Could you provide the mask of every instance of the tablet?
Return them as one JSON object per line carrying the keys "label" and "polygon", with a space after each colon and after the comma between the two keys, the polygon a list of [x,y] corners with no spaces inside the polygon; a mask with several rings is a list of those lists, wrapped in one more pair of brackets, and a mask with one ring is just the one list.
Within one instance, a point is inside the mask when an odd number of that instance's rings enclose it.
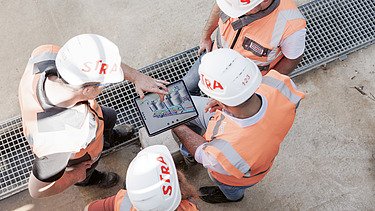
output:
{"label": "tablet", "polygon": [[198,113],[190,95],[183,81],[180,80],[167,85],[168,90],[168,94],[166,94],[162,103],[158,94],[152,93],[146,93],[144,98],[142,99],[138,97],[134,99],[136,106],[141,118],[144,125],[149,135],[153,136],[160,133],[187,122],[197,117]]}

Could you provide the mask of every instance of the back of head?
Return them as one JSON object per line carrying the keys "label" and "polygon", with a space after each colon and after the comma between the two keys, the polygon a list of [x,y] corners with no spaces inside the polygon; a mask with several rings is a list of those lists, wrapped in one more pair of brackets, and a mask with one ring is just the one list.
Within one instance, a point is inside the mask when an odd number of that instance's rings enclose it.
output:
{"label": "back of head", "polygon": [[261,74],[256,64],[249,59],[244,57],[239,53],[231,49],[218,49],[204,55],[201,62],[199,69],[200,80],[198,85],[202,92],[203,92],[210,97],[217,100],[222,103],[229,106],[237,106],[244,102],[252,96],[259,87],[262,79]]}
{"label": "back of head", "polygon": [[112,42],[106,38],[95,34],[82,34],[72,38],[66,42],[58,52],[56,59],[56,66],[59,74],[66,82],[72,85],[80,85],[91,82],[104,83],[116,83],[124,80],[124,76],[121,67],[121,59],[118,47]]}
{"label": "back of head", "polygon": [[236,18],[241,16],[245,14],[251,10],[264,1],[265,0],[216,0],[217,4],[222,11],[227,15],[233,18]]}
{"label": "back of head", "polygon": [[129,198],[133,206],[138,210],[149,210],[172,211],[176,209],[179,205],[181,200],[181,194],[175,165],[172,157],[167,147],[163,145],[155,145],[146,148],[143,150],[133,159],[128,168],[126,178],[126,187]]}

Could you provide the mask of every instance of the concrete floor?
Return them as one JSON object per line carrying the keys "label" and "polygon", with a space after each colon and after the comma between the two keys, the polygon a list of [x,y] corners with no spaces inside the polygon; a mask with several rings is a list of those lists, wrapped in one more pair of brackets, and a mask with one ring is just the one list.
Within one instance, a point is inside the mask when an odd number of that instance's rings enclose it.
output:
{"label": "concrete floor", "polygon": [[[241,203],[212,205],[198,201],[201,210],[299,210],[375,210],[375,101],[357,91],[353,86],[363,86],[366,93],[375,95],[375,45],[349,55],[347,61],[330,63],[326,69],[318,69],[299,76],[294,79],[299,88],[306,93],[306,98],[301,103],[294,126],[284,141],[272,170],[261,183],[247,191],[245,199]],[[47,43],[62,44],[74,35],[85,33],[97,33],[107,37],[118,45],[125,62],[132,66],[139,68],[197,45],[213,1],[174,1],[170,0],[158,1],[123,1],[117,0],[97,1],[56,1],[9,1],[1,0],[0,17],[1,30],[0,71],[0,98],[4,99],[1,104],[0,121],[19,114],[17,91],[18,83],[31,51],[39,45]],[[111,195],[117,192],[119,186],[104,191],[96,188],[83,188],[73,187],[59,195],[41,200],[33,199],[24,191],[0,202],[0,210],[81,210],[85,204],[95,199]],[[104,158],[98,168],[112,170],[124,175],[128,164],[138,150],[138,146],[131,146]],[[186,173],[195,186],[211,184],[204,169],[196,165]],[[308,1],[297,1],[300,5]]]}

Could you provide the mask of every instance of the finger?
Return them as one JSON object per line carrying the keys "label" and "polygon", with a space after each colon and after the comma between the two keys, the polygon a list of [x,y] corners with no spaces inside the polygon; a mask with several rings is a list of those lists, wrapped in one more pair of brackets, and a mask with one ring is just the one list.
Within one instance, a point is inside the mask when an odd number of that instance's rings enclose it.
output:
{"label": "finger", "polygon": [[142,90],[137,87],[136,86],[136,91],[139,95],[142,100],[144,98],[144,94]]}
{"label": "finger", "polygon": [[150,92],[152,92],[158,94],[164,95],[168,94],[167,88],[165,87],[166,90],[162,89],[158,88],[160,87],[155,87],[151,89],[150,88]]}
{"label": "finger", "polygon": [[158,94],[160,98],[160,101],[163,102],[164,100],[164,94]]}
{"label": "finger", "polygon": [[210,100],[206,105],[206,107],[212,107],[218,105],[217,101],[215,100]]}
{"label": "finger", "polygon": [[211,107],[209,111],[211,113],[212,113],[219,109],[221,107],[217,106],[213,106],[215,107]]}
{"label": "finger", "polygon": [[208,52],[206,53],[211,52],[212,48],[210,44],[208,47],[207,45],[206,52]]}
{"label": "finger", "polygon": [[200,47],[198,51],[198,55],[200,55],[206,50],[205,47],[201,46],[203,47]]}
{"label": "finger", "polygon": [[168,92],[168,88],[163,84],[161,83],[157,83],[158,88],[164,90],[166,92]]}
{"label": "finger", "polygon": [[218,107],[217,101],[215,100],[210,100],[206,105],[204,108],[204,111],[207,112],[209,112],[207,111],[213,112],[212,110],[212,108],[217,107]]}
{"label": "finger", "polygon": [[167,85],[171,83],[165,80],[163,80],[155,79],[156,82],[161,83],[165,85]]}
{"label": "finger", "polygon": [[204,112],[206,113],[210,110],[211,106],[206,105],[204,108]]}

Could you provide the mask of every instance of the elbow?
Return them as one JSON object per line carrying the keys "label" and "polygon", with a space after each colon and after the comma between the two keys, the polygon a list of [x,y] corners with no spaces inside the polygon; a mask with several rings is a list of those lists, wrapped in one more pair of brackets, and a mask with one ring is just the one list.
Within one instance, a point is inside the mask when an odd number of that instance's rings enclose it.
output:
{"label": "elbow", "polygon": [[31,188],[30,188],[30,184],[29,187],[29,188],[28,188],[30,196],[35,199],[39,199],[44,197],[42,194],[37,191],[36,191]]}
{"label": "elbow", "polygon": [[49,190],[54,183],[45,183],[38,180],[36,178],[32,173],[29,179],[28,186],[29,193],[32,198],[38,199],[50,196],[50,195],[54,195],[52,194],[54,193]]}
{"label": "elbow", "polygon": [[52,183],[46,186],[42,187],[38,187],[34,185],[29,182],[28,189],[31,197],[37,199],[48,197],[53,195],[58,194],[55,191],[51,190],[51,186],[55,185]]}

